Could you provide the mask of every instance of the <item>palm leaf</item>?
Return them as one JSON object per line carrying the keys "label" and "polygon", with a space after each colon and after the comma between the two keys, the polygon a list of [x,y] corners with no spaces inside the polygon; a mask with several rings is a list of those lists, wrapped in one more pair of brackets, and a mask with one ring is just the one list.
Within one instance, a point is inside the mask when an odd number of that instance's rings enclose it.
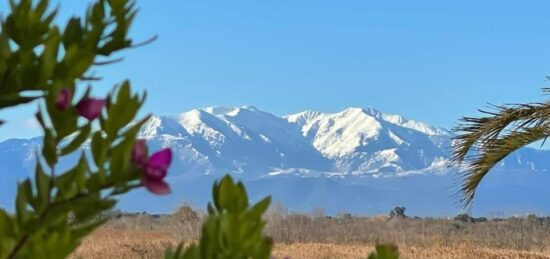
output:
{"label": "palm leaf", "polygon": [[504,136],[485,144],[479,151],[479,153],[473,157],[471,163],[466,164],[466,169],[461,187],[461,195],[460,199],[461,203],[467,207],[471,204],[474,198],[476,190],[482,180],[494,166],[507,156],[518,149],[536,141],[547,138],[550,134],[550,125],[546,124],[540,126],[525,128],[521,130],[513,131]]}
{"label": "palm leaf", "polygon": [[[473,200],[477,188],[482,180],[489,171],[503,159],[511,153],[520,148],[540,140],[546,140],[550,135],[550,101],[542,103],[519,104],[500,106],[491,106],[493,111],[479,110],[487,116],[481,117],[463,117],[460,124],[454,130],[460,134],[454,138],[452,159],[455,164],[464,166],[463,180],[460,190],[460,201],[464,207],[469,207]],[[543,90],[550,93],[549,89]]]}

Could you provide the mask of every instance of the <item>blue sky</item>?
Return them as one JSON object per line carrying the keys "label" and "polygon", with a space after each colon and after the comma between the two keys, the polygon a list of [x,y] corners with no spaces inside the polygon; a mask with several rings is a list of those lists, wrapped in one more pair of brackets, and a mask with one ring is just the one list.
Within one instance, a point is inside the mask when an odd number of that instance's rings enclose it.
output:
{"label": "blue sky", "polygon": [[[137,90],[147,90],[150,96],[143,111],[164,115],[172,115],[195,108],[216,105],[228,106],[254,105],[261,109],[280,115],[311,109],[328,112],[341,110],[347,107],[374,107],[385,112],[398,114],[439,126],[452,127],[460,116],[477,114],[476,109],[489,102],[498,104],[542,100],[540,88],[550,86],[544,77],[550,74],[550,1],[334,1],[314,0],[230,1],[142,0],[137,2],[141,9],[131,33],[138,42],[157,34],[160,38],[151,45],[123,53],[126,61],[97,71],[106,79],[93,89],[98,94],[103,94],[115,83],[129,77]],[[36,107],[32,105],[8,112],[3,110],[0,115],[10,123],[0,128],[0,140],[13,137],[29,137],[40,133],[31,119]],[[58,21],[64,21],[68,15],[81,14],[88,1],[61,1],[61,15]],[[7,0],[1,0],[0,10],[5,13]]]}

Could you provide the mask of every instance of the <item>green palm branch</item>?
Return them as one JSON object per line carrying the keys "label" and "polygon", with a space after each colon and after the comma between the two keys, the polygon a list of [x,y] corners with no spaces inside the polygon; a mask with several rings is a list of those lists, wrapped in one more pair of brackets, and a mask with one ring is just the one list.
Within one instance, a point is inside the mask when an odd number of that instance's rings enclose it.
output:
{"label": "green palm branch", "polygon": [[[452,161],[463,168],[463,179],[460,187],[459,198],[462,205],[469,208],[475,196],[477,188],[482,180],[489,172],[495,166],[508,155],[522,147],[541,140],[546,140],[550,135],[550,100],[540,103],[517,104],[498,106],[491,106],[492,110],[479,110],[486,116],[478,117],[463,117],[459,125],[453,130],[460,135],[454,138]],[[544,88],[543,92],[550,93],[550,88]]]}

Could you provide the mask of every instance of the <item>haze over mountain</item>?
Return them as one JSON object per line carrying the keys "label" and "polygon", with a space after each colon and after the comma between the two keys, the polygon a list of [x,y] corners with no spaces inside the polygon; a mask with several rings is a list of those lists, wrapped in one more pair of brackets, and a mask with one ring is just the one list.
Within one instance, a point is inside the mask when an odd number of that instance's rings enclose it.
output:
{"label": "haze over mountain", "polygon": [[[203,207],[209,199],[211,181],[228,172],[245,181],[254,199],[271,193],[275,200],[294,210],[310,210],[314,208],[325,208],[329,213],[348,212],[367,214],[385,213],[395,206],[406,206],[410,213],[418,215],[452,215],[458,212],[453,195],[458,178],[456,168],[449,163],[453,132],[396,115],[385,114],[372,108],[351,108],[335,113],[325,113],[310,111],[279,117],[251,106],[237,107],[211,107],[189,111],[174,117],[160,116],[152,117],[141,130],[140,137],[147,139],[152,148],[171,147],[175,155],[169,178],[175,195],[160,199],[140,190],[123,197],[121,209],[166,212],[173,209],[183,200]],[[546,185],[550,179],[546,172],[550,169],[550,163],[546,160],[550,152],[526,148],[513,154],[502,162],[481,186],[474,211],[480,214],[501,213],[507,214],[532,212],[547,213],[550,208],[542,198],[550,193]],[[33,171],[34,150],[40,145],[39,139],[15,139],[0,143],[0,174],[8,180],[0,184],[0,188],[13,194],[15,179],[20,179]],[[13,197],[0,198],[0,205],[10,206]],[[70,157],[62,167],[71,166]]]}

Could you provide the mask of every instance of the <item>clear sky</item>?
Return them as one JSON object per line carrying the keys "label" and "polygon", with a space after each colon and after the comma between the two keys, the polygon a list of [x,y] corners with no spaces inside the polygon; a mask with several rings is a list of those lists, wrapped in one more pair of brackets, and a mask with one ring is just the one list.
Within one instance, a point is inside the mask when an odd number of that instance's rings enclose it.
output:
{"label": "clear sky", "polygon": [[[124,53],[125,62],[97,71],[106,79],[95,87],[96,94],[103,93],[117,82],[129,77],[138,90],[148,89],[149,97],[144,111],[162,115],[172,115],[195,108],[216,105],[227,106],[254,105],[261,109],[280,115],[311,109],[328,112],[338,111],[348,107],[374,107],[384,112],[395,113],[438,126],[452,127],[461,115],[476,115],[476,109],[489,102],[498,104],[542,100],[540,88],[550,86],[544,77],[550,73],[550,1],[538,1],[395,1],[271,0],[267,1],[139,0],[140,11],[131,33],[138,42],[157,34],[160,38],[150,45]],[[0,128],[0,139],[35,136],[40,133],[30,119],[36,108],[32,105],[12,112],[0,111],[0,117],[10,123]],[[61,1],[61,22],[70,14],[81,14],[88,1]],[[0,0],[0,10],[5,13],[7,0]]]}

